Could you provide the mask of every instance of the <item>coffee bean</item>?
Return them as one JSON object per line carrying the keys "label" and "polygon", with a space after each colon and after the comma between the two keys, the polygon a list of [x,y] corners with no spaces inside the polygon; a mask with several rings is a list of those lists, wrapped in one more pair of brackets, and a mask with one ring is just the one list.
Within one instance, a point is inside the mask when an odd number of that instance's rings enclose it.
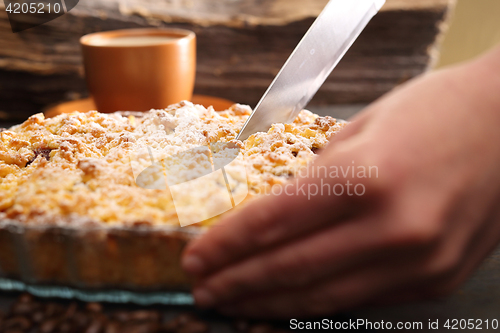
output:
{"label": "coffee bean", "polygon": [[4,331],[1,332],[6,333],[26,333],[22,330],[16,329],[8,329]]}
{"label": "coffee bean", "polygon": [[45,316],[46,318],[50,318],[61,315],[63,313],[64,309],[65,308],[61,305],[56,303],[48,303],[45,307]]}
{"label": "coffee bean", "polygon": [[98,333],[102,332],[104,324],[99,320],[93,320],[89,326],[88,326],[84,332],[85,333]]}
{"label": "coffee bean", "polygon": [[189,322],[196,321],[197,321],[197,318],[191,313],[180,313],[176,318],[178,321],[179,325],[183,325]]}
{"label": "coffee bean", "polygon": [[68,307],[64,315],[65,318],[72,318],[75,314],[78,309],[78,306],[76,302],[72,302]]}
{"label": "coffee bean", "polygon": [[17,301],[19,303],[33,303],[34,301],[34,299],[32,295],[27,293],[22,293],[24,294],[20,295]]}
{"label": "coffee bean", "polygon": [[17,302],[12,305],[11,310],[11,314],[18,315],[26,315],[32,313],[35,309],[36,304],[32,303],[22,302]]}
{"label": "coffee bean", "polygon": [[146,333],[157,332],[158,330],[158,325],[153,323],[142,323],[138,324],[135,324],[124,326],[120,333]]}
{"label": "coffee bean", "polygon": [[95,312],[97,313],[102,312],[102,305],[98,303],[88,303],[86,306],[86,310],[90,312]]}
{"label": "coffee bean", "polygon": [[38,310],[32,314],[31,318],[34,323],[40,323],[45,319],[45,315],[43,311]]}
{"label": "coffee bean", "polygon": [[256,324],[258,325],[254,325],[249,328],[248,333],[273,333],[273,331],[274,331],[272,326],[265,324]]}
{"label": "coffee bean", "polygon": [[32,325],[31,321],[27,318],[23,316],[16,316],[7,319],[6,318],[3,324],[3,325],[5,329],[11,329],[28,330]]}
{"label": "coffee bean", "polygon": [[199,321],[191,321],[186,323],[176,332],[181,333],[205,333],[209,331],[209,327],[206,323]]}
{"label": "coffee bean", "polygon": [[159,321],[161,316],[159,312],[155,311],[150,311],[143,310],[139,311],[134,311],[129,314],[130,320],[137,321]]}
{"label": "coffee bean", "polygon": [[67,320],[65,321],[59,325],[58,331],[61,333],[73,333],[75,330],[74,326],[71,321]]}
{"label": "coffee bean", "polygon": [[233,322],[233,326],[232,324],[234,330],[239,333],[245,333],[249,330],[250,326],[249,322],[245,320],[237,320]]}
{"label": "coffee bean", "polygon": [[176,333],[180,326],[179,322],[177,318],[175,318],[173,319],[168,321],[163,325],[162,330],[163,331],[166,333]]}
{"label": "coffee bean", "polygon": [[73,316],[73,318],[72,319],[75,325],[78,329],[80,331],[87,327],[90,321],[90,318],[85,314],[83,312],[77,311]]}
{"label": "coffee bean", "polygon": [[51,333],[55,331],[59,323],[59,320],[54,318],[55,319],[49,319],[42,322],[39,329],[41,333]]}
{"label": "coffee bean", "polygon": [[17,315],[25,315],[30,313],[36,310],[39,306],[39,304],[35,302],[34,301],[33,297],[29,294],[22,294],[17,300],[11,307],[10,312],[10,314]]}
{"label": "coffee bean", "polygon": [[[102,305],[98,303],[87,303],[82,310],[75,301],[66,306],[56,302],[38,301],[28,294],[24,294],[14,303],[7,314],[0,312],[0,333],[24,333],[28,332],[51,333],[185,333],[205,333],[210,332],[209,323],[201,320],[192,313],[188,312],[182,313],[173,319],[162,324],[162,313],[154,310],[117,311],[109,315],[105,313]],[[251,325],[248,321],[238,320],[233,323],[233,327],[237,333],[277,333],[286,331],[275,330],[272,326],[265,324]]]}
{"label": "coffee bean", "polygon": [[115,321],[112,321],[108,322],[105,328],[104,332],[107,333],[119,333],[121,332],[121,328],[119,323]]}
{"label": "coffee bean", "polygon": [[113,318],[122,323],[127,322],[131,320],[131,317],[130,312],[122,311],[116,311],[112,316]]}

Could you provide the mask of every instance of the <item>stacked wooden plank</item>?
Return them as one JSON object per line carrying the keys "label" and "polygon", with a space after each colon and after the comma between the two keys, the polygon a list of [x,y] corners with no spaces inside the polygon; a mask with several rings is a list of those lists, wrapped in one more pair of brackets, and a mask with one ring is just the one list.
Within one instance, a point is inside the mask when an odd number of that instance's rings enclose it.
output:
{"label": "stacked wooden plank", "polygon": [[[0,11],[0,113],[0,119],[23,119],[47,106],[61,101],[79,98],[87,94],[83,74],[78,37],[91,32],[116,29],[144,27],[179,27],[194,30],[198,37],[198,64],[196,93],[214,95],[254,106],[305,32],[325,5],[328,0],[218,0],[83,0],[69,13],[46,24],[18,33],[12,33],[5,11]],[[446,17],[453,5],[453,0],[388,0],[381,13],[375,17],[314,99],[314,104],[365,103],[372,101],[397,85],[425,71],[435,58],[437,41],[446,24]]]}

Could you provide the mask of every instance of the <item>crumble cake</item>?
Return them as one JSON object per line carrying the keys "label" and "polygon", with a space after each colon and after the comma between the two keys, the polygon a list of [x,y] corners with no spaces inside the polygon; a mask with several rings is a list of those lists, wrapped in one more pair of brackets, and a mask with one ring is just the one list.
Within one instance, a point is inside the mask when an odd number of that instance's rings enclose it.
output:
{"label": "crumble cake", "polygon": [[[166,161],[169,157],[187,150],[218,143],[227,143],[237,148],[243,157],[225,171],[234,182],[244,182],[248,195],[245,200],[270,190],[274,185],[284,183],[312,160],[317,150],[322,148],[345,125],[329,117],[320,117],[308,111],[302,111],[293,124],[276,124],[266,133],[257,133],[242,142],[235,139],[251,111],[249,107],[237,104],[222,113],[183,101],[166,109],[137,114],[104,114],[97,112],[63,114],[46,120],[42,114],[34,115],[23,123],[0,132],[0,275],[35,283],[63,284],[86,288],[113,287],[135,289],[185,289],[189,287],[189,281],[180,269],[179,257],[185,244],[218,218],[211,218],[188,228],[181,228],[170,188],[138,186],[138,174],[153,162],[137,153],[146,146],[152,159]],[[195,199],[203,200],[211,194],[208,189]],[[238,171],[245,170],[245,180]]]}

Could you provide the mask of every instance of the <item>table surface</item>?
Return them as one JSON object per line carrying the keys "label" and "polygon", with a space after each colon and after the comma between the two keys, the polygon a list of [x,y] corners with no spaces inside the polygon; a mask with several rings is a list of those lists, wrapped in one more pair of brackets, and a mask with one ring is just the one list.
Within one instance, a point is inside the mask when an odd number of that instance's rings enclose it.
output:
{"label": "table surface", "polygon": [[[439,320],[441,328],[433,332],[443,332],[448,331],[441,326],[447,319],[465,319],[500,320],[500,247],[490,255],[476,272],[460,289],[450,296],[437,300],[387,307],[374,307],[352,312],[352,318],[359,318],[374,321],[408,322],[423,322],[425,328],[429,320]],[[353,106],[327,107],[310,107],[312,111],[322,115],[329,115],[343,119],[347,119],[364,107],[360,105]],[[0,310],[6,310],[18,295],[10,293],[0,293]],[[194,310],[189,307],[161,307],[165,311],[169,311],[173,313],[177,311]],[[220,317],[217,332],[231,332],[228,327]],[[0,123],[0,127],[6,127],[11,124],[4,124]],[[482,329],[483,333],[495,330]]]}
{"label": "table surface", "polygon": [[[134,305],[127,305],[121,304],[117,305],[109,304],[104,304],[104,312],[109,313],[117,311],[134,311],[148,309],[159,310],[162,314],[164,320],[169,320],[183,313],[193,313],[200,319],[206,322],[210,325],[211,331],[209,332],[226,333],[234,333],[233,324],[234,320],[230,318],[226,318],[212,312],[202,311],[190,306],[162,306],[142,307]],[[18,293],[10,293],[0,292],[0,311],[7,312],[12,304],[13,304],[20,294]],[[67,300],[57,300],[51,299],[50,302],[56,302],[59,304],[65,305],[69,304]],[[283,325],[283,323],[275,323],[275,325]],[[80,308],[84,307],[81,303]]]}
{"label": "table surface", "polygon": [[[496,319],[500,321],[500,248],[488,257],[472,277],[457,291],[450,296],[441,299],[388,307],[375,307],[354,311],[347,316],[340,317],[340,321],[347,318],[356,319],[364,319],[372,322],[389,321],[394,324],[398,322],[421,322],[426,326],[429,320],[439,320],[441,329],[432,332],[449,332],[442,325],[449,319],[474,319],[491,320]],[[210,322],[213,328],[213,332],[232,332],[231,326],[232,320],[219,316],[214,313],[198,312],[194,307],[186,306],[182,307],[176,306],[162,306],[158,308],[169,318],[181,312],[194,312],[201,313],[202,317]],[[17,293],[5,293],[0,293],[0,311],[7,311],[18,295]],[[131,310],[138,309],[138,306],[130,305],[121,305],[117,307]],[[483,332],[499,332],[490,328],[489,330],[483,328]],[[332,319],[338,318],[332,316],[326,317]]]}

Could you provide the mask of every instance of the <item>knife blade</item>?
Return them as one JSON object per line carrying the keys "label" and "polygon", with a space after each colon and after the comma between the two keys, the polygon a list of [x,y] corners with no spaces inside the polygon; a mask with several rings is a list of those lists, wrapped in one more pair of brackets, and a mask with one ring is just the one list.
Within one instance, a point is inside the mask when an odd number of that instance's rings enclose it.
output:
{"label": "knife blade", "polygon": [[378,12],[386,0],[330,0],[293,52],[273,81],[242,128],[237,139],[244,140],[256,132],[266,132],[274,123],[291,123],[309,102],[372,18]]}

